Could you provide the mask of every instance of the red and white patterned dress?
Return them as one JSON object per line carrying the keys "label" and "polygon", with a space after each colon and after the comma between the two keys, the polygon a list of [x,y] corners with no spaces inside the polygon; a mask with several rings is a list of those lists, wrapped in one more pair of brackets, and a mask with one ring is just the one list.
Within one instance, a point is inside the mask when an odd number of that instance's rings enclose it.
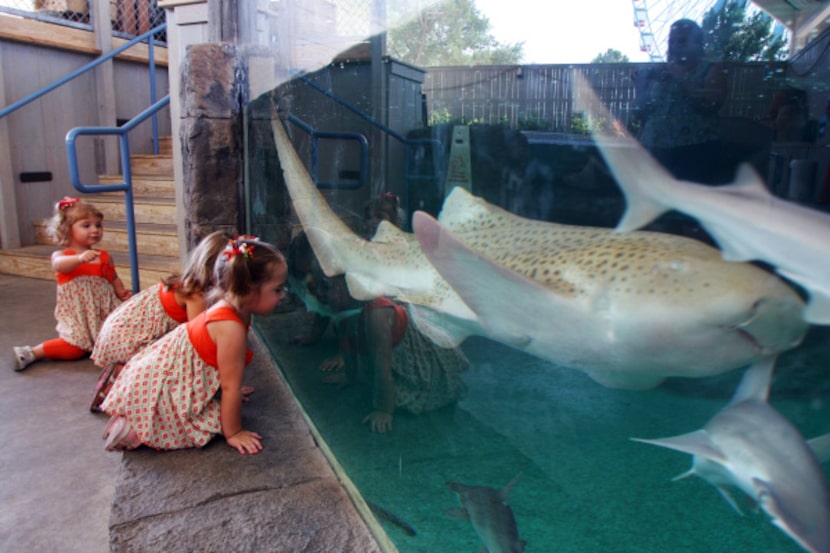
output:
{"label": "red and white patterned dress", "polygon": [[216,358],[216,345],[207,333],[207,324],[214,321],[231,320],[244,324],[231,307],[219,306],[206,311],[187,323],[179,326],[135,355],[124,367],[102,405],[102,409],[111,416],[120,415],[125,417],[144,445],[163,450],[169,450],[203,446],[216,435],[221,433],[220,403],[216,395],[220,388],[219,374]]}
{"label": "red and white patterned dress", "polygon": [[378,297],[367,306],[368,310],[391,307],[396,311],[391,331],[393,346],[391,368],[395,385],[395,405],[414,414],[434,410],[457,401],[462,398],[466,391],[466,387],[460,376],[470,365],[469,361],[459,348],[443,348],[437,345],[408,322],[408,316],[403,306],[383,297]]}
{"label": "red and white patterned dress", "polygon": [[157,285],[143,290],[122,304],[108,316],[99,333],[90,358],[100,367],[104,368],[111,364],[124,364],[139,351],[163,336],[187,320],[187,311],[176,302],[174,289],[166,287],[162,282]]}
{"label": "red and white patterned dress", "polygon": [[[100,254],[97,263],[87,262],[79,264],[73,271],[66,273],[56,272],[57,288],[55,315],[57,322],[56,329],[59,337],[72,345],[87,351],[92,350],[99,332],[106,318],[122,303],[116,295],[112,285],[115,275],[108,252],[104,250],[97,250]],[[63,254],[70,255],[77,253],[72,250],[64,250]]]}

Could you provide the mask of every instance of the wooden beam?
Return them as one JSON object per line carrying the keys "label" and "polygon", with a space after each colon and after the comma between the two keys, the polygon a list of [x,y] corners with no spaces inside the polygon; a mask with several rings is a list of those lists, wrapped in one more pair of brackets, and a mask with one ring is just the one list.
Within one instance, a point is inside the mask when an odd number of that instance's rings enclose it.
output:
{"label": "wooden beam", "polygon": [[[102,52],[95,45],[93,32],[66,26],[0,14],[0,39],[26,43],[58,49],[88,53],[98,57]],[[148,63],[149,59],[149,46],[145,43],[140,43],[115,57],[121,60]],[[161,66],[168,66],[167,47],[155,46],[154,50],[155,62]],[[113,49],[125,45],[129,40],[113,37]]]}

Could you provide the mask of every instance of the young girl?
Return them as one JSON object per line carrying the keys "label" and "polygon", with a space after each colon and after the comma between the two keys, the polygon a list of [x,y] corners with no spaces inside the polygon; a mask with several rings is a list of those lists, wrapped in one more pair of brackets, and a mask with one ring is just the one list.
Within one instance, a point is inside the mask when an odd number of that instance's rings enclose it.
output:
{"label": "young girl", "polygon": [[121,305],[107,317],[98,335],[90,357],[102,369],[89,410],[100,413],[100,405],[126,362],[137,352],[167,333],[180,324],[191,320],[206,309],[205,297],[213,283],[213,270],[217,257],[227,243],[228,238],[224,232],[217,231],[207,236],[190,252],[182,274],[171,275],[156,286],[143,290]]}
{"label": "young girl", "polygon": [[103,238],[103,214],[92,205],[78,198],[65,197],[54,206],[54,214],[48,223],[47,232],[64,249],[54,252],[51,257],[52,268],[56,271],[57,291],[55,314],[59,338],[46,341],[33,347],[28,346],[14,347],[17,371],[21,371],[33,362],[45,358],[65,360],[79,359],[90,353],[103,322],[114,309],[131,295],[117,274],[113,263],[107,251],[93,248]]}
{"label": "young girl", "polygon": [[283,256],[272,246],[251,237],[242,236],[230,241],[217,259],[213,287],[209,299],[212,307],[187,323],[179,326],[135,355],[127,363],[101,406],[111,417],[104,434],[107,451],[133,449],[143,444],[161,450],[204,446],[214,435],[223,434],[228,444],[242,454],[255,454],[262,449],[260,434],[241,428],[241,407],[245,393],[241,384],[248,359],[247,334],[252,315],[265,315],[271,312],[285,295],[284,284],[288,270]]}
{"label": "young girl", "polygon": [[341,355],[325,360],[319,368],[324,371],[334,371],[324,381],[342,385],[347,384],[354,378],[368,380],[372,388],[372,410],[362,420],[374,432],[384,433],[391,430],[394,411],[400,408],[415,414],[440,408],[461,399],[466,388],[459,375],[469,367],[469,361],[459,349],[439,347],[410,324],[404,307],[385,297],[380,297],[368,303],[362,303],[350,298],[343,275],[327,279],[315,261],[313,272],[307,280],[308,289],[327,309],[337,312],[347,312],[356,308],[363,308],[358,317],[343,320],[341,348],[349,358],[349,363]]}

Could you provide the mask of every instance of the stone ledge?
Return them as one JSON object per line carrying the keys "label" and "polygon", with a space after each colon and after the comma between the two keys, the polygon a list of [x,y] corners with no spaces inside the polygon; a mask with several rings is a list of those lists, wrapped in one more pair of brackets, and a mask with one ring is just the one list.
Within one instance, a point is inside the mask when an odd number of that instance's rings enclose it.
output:
{"label": "stone ledge", "polygon": [[297,404],[259,339],[251,333],[255,357],[246,372],[246,383],[257,387],[250,402],[243,406],[244,425],[263,435],[264,450],[255,456],[242,456],[218,438],[203,448],[160,453],[146,447],[124,454],[116,486],[110,522],[110,548],[112,553],[134,553],[151,551],[180,552],[332,552],[353,551],[380,553],[381,549],[313,437]]}

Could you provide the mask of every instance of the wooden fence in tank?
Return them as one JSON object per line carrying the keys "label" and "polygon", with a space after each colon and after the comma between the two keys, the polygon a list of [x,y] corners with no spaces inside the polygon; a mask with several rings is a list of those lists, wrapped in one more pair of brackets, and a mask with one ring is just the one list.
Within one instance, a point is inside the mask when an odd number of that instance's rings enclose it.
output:
{"label": "wooden fence in tank", "polygon": [[[423,87],[428,113],[433,121],[496,124],[506,125],[514,129],[568,132],[572,130],[573,110],[571,85],[574,72],[578,71],[584,74],[614,115],[626,124],[630,122],[635,96],[632,76],[637,71],[648,70],[656,65],[648,63],[621,63],[617,64],[595,64],[447,67],[428,67]],[[729,74],[729,92],[727,101],[720,112],[721,117],[744,118],[757,121],[766,117],[774,93],[781,86],[786,68],[786,62],[760,63],[724,64]]]}

